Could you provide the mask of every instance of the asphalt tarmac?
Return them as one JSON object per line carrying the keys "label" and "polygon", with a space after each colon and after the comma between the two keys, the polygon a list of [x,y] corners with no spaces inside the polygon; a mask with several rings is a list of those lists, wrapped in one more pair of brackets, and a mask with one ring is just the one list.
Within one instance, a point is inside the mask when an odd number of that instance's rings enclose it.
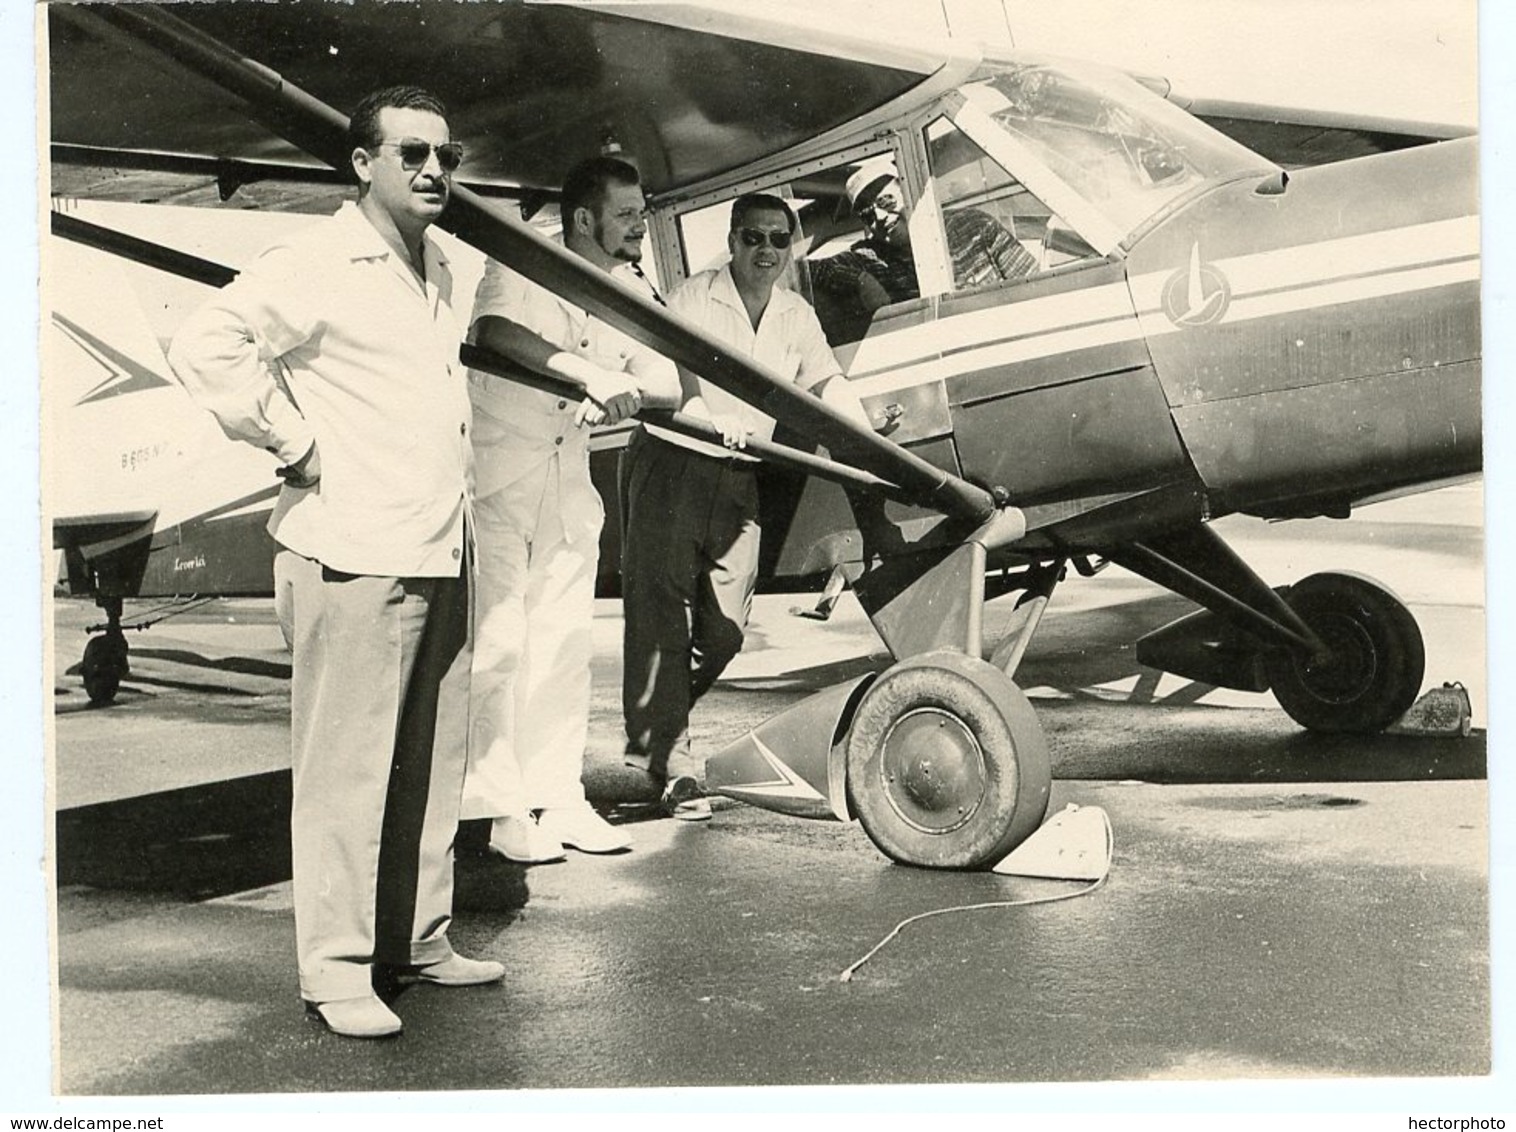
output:
{"label": "asphalt tarmac", "polygon": [[[639,1088],[669,1086],[1477,1077],[1491,1068],[1483,583],[1479,485],[1373,507],[1347,523],[1265,524],[1227,519],[1219,527],[1270,583],[1344,567],[1379,576],[1406,598],[1428,638],[1427,686],[1460,681],[1474,704],[1471,734],[1325,738],[1304,734],[1267,697],[1215,691],[1140,669],[1131,656],[1135,638],[1185,611],[1186,604],[1116,569],[1062,586],[1019,675],[1048,733],[1055,776],[1052,810],[1071,802],[1109,814],[1115,851],[1105,884],[924,871],[889,864],[856,825],[802,822],[718,798],[710,823],[680,823],[653,813],[635,774],[619,767],[619,603],[598,603],[589,795],[636,838],[631,852],[522,869],[483,852],[478,823],[461,831],[453,940],[460,951],[507,964],[502,985],[473,989],[410,988],[394,1001],[406,1034],[386,1043],[349,1042],[326,1034],[299,1011],[288,881],[288,662],[266,601],[217,602],[133,636],[133,671],[113,707],[90,710],[74,673],[91,607],[61,600],[54,611],[57,1089],[72,1096]],[[884,659],[880,644],[849,595],[827,624],[793,615],[811,597],[760,597],[747,649],[696,713],[697,750],[709,755],[774,711]],[[906,927],[844,982],[840,975],[910,916],[958,907]],[[987,609],[987,640],[1010,610],[1005,600]]]}

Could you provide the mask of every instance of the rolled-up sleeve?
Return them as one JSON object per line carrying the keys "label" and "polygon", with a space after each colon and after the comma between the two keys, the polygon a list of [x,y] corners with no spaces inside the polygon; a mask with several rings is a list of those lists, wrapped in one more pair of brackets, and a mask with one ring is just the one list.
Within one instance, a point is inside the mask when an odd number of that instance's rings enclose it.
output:
{"label": "rolled-up sleeve", "polygon": [[827,341],[818,319],[810,307],[801,300],[797,304],[793,313],[795,324],[794,331],[796,344],[800,352],[800,361],[795,380],[800,387],[809,390],[829,378],[842,372],[841,368]]}
{"label": "rolled-up sleeve", "polygon": [[487,259],[483,276],[476,292],[472,320],[475,324],[482,317],[500,317],[516,323],[544,336],[544,331],[555,331],[557,326],[541,326],[550,312],[541,302],[542,296],[533,293],[540,290],[517,272],[492,259]]}
{"label": "rolled-up sleeve", "polygon": [[655,351],[637,344],[628,359],[626,370],[634,379],[643,397],[652,401],[657,405],[667,404],[670,408],[677,406],[681,399],[681,386],[678,370],[672,361]]}
{"label": "rolled-up sleeve", "polygon": [[318,330],[311,313],[319,308],[309,290],[316,282],[289,249],[274,247],[185,321],[167,351],[170,365],[192,398],[215,417],[226,436],[270,450],[282,463],[293,464],[310,450],[315,434],[278,378],[280,357],[313,337]]}

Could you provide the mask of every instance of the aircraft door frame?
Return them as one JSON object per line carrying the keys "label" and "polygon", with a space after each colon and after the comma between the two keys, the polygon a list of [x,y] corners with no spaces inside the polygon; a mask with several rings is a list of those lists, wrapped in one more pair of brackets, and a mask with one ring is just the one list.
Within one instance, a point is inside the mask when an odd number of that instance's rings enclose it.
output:
{"label": "aircraft door frame", "polygon": [[[937,179],[925,134],[935,121],[946,120],[1025,191],[1050,210],[1092,253],[1084,262],[1060,264],[1033,277],[1125,259],[1124,236],[1026,146],[1008,135],[983,111],[957,90],[950,90],[893,127],[898,166],[912,206],[911,223],[912,246],[921,297],[935,303],[964,293],[955,281],[952,255],[946,239],[946,217],[937,193]],[[1014,285],[1028,280],[1009,280],[999,286]]]}
{"label": "aircraft door frame", "polygon": [[922,132],[925,122],[930,120],[934,104],[926,111],[917,113],[899,127],[896,133],[896,164],[910,209],[909,226],[912,252],[921,298],[931,299],[951,291],[953,284],[952,262],[944,234],[944,228]]}
{"label": "aircraft door frame", "polygon": [[887,155],[893,156],[909,198],[915,200],[920,194],[923,184],[918,170],[905,168],[911,163],[902,162],[899,143],[903,136],[892,128],[828,151],[824,155],[769,170],[763,173],[723,182],[718,186],[693,195],[672,194],[649,200],[649,223],[659,275],[668,291],[672,291],[692,274],[679,221],[686,215],[736,198],[747,193],[771,191],[812,173]]}
{"label": "aircraft door frame", "polygon": [[680,246],[678,227],[673,213],[669,210],[649,201],[648,210],[648,232],[652,247],[657,276],[665,296],[670,293],[688,277],[682,270],[683,259]]}
{"label": "aircraft door frame", "polygon": [[991,117],[958,90],[941,97],[936,105],[968,137],[1035,196],[1055,212],[1100,256],[1123,255],[1122,241],[1127,235],[1091,206],[1085,198],[1041,161],[1030,148],[999,128]]}
{"label": "aircraft door frame", "polygon": [[[1126,253],[1116,227],[956,90],[935,100],[904,125],[916,154],[909,162],[925,181],[915,214],[933,217],[935,255],[945,277],[938,292],[928,295],[921,255],[916,260],[923,296],[930,299],[929,324],[908,337],[867,336],[849,371],[871,416],[887,404],[899,414],[901,443],[948,439],[960,474],[1006,487],[1018,503],[1076,505],[1074,500],[1157,488],[1192,475],[1139,325],[1126,279]],[[1023,277],[960,287],[953,275],[945,221],[954,204],[950,188],[939,201],[929,130],[944,119],[1019,187],[1085,243],[1078,257]]]}

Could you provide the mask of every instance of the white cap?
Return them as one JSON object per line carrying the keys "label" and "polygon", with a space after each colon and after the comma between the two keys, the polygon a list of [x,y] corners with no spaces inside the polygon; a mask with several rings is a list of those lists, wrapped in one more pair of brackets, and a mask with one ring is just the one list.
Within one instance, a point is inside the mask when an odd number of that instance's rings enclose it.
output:
{"label": "white cap", "polygon": [[850,206],[856,207],[857,201],[863,191],[878,181],[886,178],[898,180],[898,171],[893,157],[883,156],[866,160],[846,179],[845,190]]}

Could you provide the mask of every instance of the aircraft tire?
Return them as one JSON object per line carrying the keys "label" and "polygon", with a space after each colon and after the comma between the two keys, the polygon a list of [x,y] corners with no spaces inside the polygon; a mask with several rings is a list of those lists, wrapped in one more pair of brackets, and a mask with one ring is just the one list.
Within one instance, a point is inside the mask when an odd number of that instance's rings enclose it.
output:
{"label": "aircraft tire", "polygon": [[881,674],[861,701],[848,735],[846,762],[851,805],[867,834],[885,855],[903,864],[950,869],[988,869],[1039,827],[1047,809],[1051,783],[1050,763],[1043,731],[1027,698],[1002,670],[978,658],[951,651],[939,651],[907,659]]}
{"label": "aircraft tire", "polygon": [[128,646],[124,636],[117,632],[109,632],[89,639],[85,647],[80,670],[86,693],[91,705],[99,706],[113,702],[122,679],[129,671]]}
{"label": "aircraft tire", "polygon": [[1290,588],[1285,600],[1333,651],[1331,660],[1317,664],[1290,652],[1272,651],[1264,655],[1265,670],[1277,701],[1290,717],[1308,730],[1335,733],[1377,733],[1401,717],[1414,703],[1424,675],[1425,655],[1421,632],[1412,614],[1394,594],[1372,579],[1349,573],[1322,573],[1309,576]]}

